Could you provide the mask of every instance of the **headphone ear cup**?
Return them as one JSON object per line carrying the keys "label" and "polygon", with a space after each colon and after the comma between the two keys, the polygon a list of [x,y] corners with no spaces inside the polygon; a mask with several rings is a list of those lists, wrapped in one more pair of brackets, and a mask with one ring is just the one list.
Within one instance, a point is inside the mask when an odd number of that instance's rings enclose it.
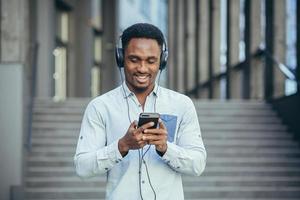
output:
{"label": "headphone ear cup", "polygon": [[166,68],[168,57],[168,50],[164,50],[161,55],[160,64],[160,68],[158,69],[162,70]]}
{"label": "headphone ear cup", "polygon": [[124,66],[124,62],[123,49],[121,48],[116,47],[115,50],[115,54],[116,62],[118,67],[121,68]]}

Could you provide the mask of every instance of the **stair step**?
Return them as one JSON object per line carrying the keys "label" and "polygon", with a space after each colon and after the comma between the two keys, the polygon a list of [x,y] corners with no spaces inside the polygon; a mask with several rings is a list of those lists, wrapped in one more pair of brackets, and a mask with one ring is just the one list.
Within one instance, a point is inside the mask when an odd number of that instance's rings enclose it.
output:
{"label": "stair step", "polygon": [[[212,116],[198,115],[198,118],[201,126],[202,123],[223,123],[221,124],[228,123],[233,123],[233,122],[238,123],[242,123],[253,124],[251,123],[260,124],[258,123],[265,124],[281,124],[281,120],[278,118],[274,116],[273,117],[267,116],[225,116],[227,117],[221,116]],[[54,120],[49,117],[48,119],[50,120]]]}
{"label": "stair step", "polygon": [[[276,139],[260,140],[255,138],[253,139],[243,139],[245,138],[239,139],[224,139],[221,138],[217,139],[204,139],[205,143],[207,147],[214,146],[245,146],[243,147],[250,146],[259,146],[280,147],[290,147],[295,146],[296,148],[299,144],[295,141],[286,139],[287,140],[280,139]],[[76,146],[78,138],[74,137],[75,138],[62,138],[49,140],[48,138],[33,138],[32,141],[32,145],[35,146],[42,146],[46,145],[51,146]]]}
{"label": "stair step", "polygon": [[[267,168],[263,167],[250,168],[252,167],[212,167],[204,172],[203,176],[244,176],[246,175],[257,176],[300,176],[300,169],[297,167],[281,167],[271,166]],[[60,177],[66,177],[73,176],[75,175],[75,171],[74,167],[29,167],[29,169],[27,175],[29,177],[51,177],[55,176]]]}
{"label": "stair step", "polygon": [[[292,158],[278,157],[279,158],[273,157],[262,158],[258,157],[253,157],[249,158],[241,157],[226,158],[222,157],[214,157],[212,158],[208,157],[208,163],[227,163],[232,164],[245,163],[251,164],[252,163],[259,163],[263,164],[274,163],[274,164],[279,163],[295,163],[293,164],[299,163],[300,165],[300,160],[296,158]],[[67,163],[73,163],[73,158],[71,157],[43,157],[45,156],[39,157],[32,157],[32,156],[28,158],[29,163],[30,162],[44,162],[46,166],[46,163],[60,163],[58,162]]]}
{"label": "stair step", "polygon": [[235,199],[236,198],[258,198],[256,197],[263,198],[300,198],[300,192],[299,188],[289,187],[280,188],[274,187],[275,188],[261,187],[255,188],[243,187],[245,188],[239,187],[227,187],[223,188],[217,187],[208,187],[204,188],[200,187],[202,188],[194,188],[193,190],[185,188],[185,197],[188,198],[197,197],[201,196],[201,198],[218,198],[222,197]]}
{"label": "stair step", "polygon": [[[208,154],[206,169],[201,177],[194,177],[183,175],[183,183],[186,200],[204,199],[211,200],[232,199],[237,200],[300,199],[300,150],[299,145],[294,138],[269,105],[264,102],[241,100],[220,101],[202,100],[195,100],[194,103],[197,110],[203,138]],[[48,99],[36,99],[33,119],[32,150],[28,155],[25,182],[26,199],[60,200],[65,199],[105,199],[106,174],[86,180],[82,180],[76,176],[73,159],[80,130],[80,126],[84,111],[90,99],[81,99],[71,98],[64,102],[56,103]]]}

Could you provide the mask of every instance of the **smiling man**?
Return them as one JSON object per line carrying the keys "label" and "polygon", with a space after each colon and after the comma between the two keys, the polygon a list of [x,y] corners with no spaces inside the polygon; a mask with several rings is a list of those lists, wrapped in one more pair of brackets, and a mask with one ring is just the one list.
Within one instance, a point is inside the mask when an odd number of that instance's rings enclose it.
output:
{"label": "smiling man", "polygon": [[[206,153],[203,142],[195,108],[190,98],[184,95],[160,86],[156,82],[156,77],[166,66],[168,52],[162,32],[156,27],[150,24],[140,23],[128,27],[121,36],[122,47],[116,47],[116,58],[119,69],[124,68],[125,80],[119,87],[92,100],[87,107],[83,118],[75,156],[74,160],[77,174],[83,178],[95,176],[99,174],[107,174],[106,198],[115,200],[124,199],[137,199],[180,200],[184,199],[181,174],[185,174],[198,176],[203,172],[206,162]],[[159,113],[160,117],[158,128],[153,128],[153,121],[138,127],[139,114],[144,112],[151,113]]]}

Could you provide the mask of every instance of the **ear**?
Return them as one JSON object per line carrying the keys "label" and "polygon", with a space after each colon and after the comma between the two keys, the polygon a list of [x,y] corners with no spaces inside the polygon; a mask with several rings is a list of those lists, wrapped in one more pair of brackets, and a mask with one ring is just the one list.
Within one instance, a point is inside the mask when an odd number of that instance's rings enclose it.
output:
{"label": "ear", "polygon": [[161,54],[160,61],[160,68],[158,69],[162,70],[166,68],[168,57],[168,50],[163,50]]}
{"label": "ear", "polygon": [[118,67],[120,68],[124,67],[124,61],[123,48],[120,48],[116,47],[115,50],[115,56],[116,62]]}

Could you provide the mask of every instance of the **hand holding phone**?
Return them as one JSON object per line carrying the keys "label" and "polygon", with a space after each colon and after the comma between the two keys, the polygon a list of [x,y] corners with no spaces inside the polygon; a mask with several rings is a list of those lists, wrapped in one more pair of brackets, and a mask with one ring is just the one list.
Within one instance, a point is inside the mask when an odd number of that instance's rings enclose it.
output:
{"label": "hand holding phone", "polygon": [[149,128],[157,128],[158,122],[160,117],[159,113],[140,113],[139,117],[138,126],[139,127],[145,124],[150,122],[154,122],[154,125],[151,127]]}

